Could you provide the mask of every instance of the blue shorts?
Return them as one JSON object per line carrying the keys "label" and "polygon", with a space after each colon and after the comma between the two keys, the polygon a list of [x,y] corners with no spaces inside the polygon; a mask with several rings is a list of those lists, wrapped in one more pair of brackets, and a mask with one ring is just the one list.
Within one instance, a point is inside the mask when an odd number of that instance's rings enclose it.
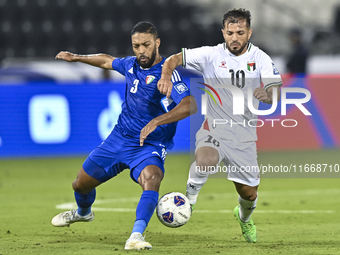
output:
{"label": "blue shorts", "polygon": [[92,151],[83,164],[83,168],[87,174],[101,182],[104,182],[114,177],[125,169],[130,168],[130,176],[134,181],[138,183],[138,179],[141,172],[147,165],[156,165],[164,172],[164,164],[166,153],[166,148],[162,145],[156,145],[145,143],[141,147],[138,140],[124,137],[117,132],[113,131],[110,135],[110,141],[114,141],[114,144],[107,141],[107,138],[102,144]]}

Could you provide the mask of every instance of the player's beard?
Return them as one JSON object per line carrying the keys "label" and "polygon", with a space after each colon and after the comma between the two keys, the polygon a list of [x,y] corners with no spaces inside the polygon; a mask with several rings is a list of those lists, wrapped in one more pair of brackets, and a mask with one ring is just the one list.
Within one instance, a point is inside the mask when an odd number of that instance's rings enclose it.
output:
{"label": "player's beard", "polygon": [[238,50],[233,50],[231,45],[231,48],[226,42],[226,46],[229,51],[233,54],[237,56],[242,53],[242,52],[246,46],[247,46],[248,42],[245,42]]}
{"label": "player's beard", "polygon": [[155,47],[152,53],[151,58],[149,58],[149,61],[144,63],[141,63],[140,59],[143,55],[138,57],[137,60],[138,64],[143,68],[150,68],[154,62],[156,57],[156,47]]}

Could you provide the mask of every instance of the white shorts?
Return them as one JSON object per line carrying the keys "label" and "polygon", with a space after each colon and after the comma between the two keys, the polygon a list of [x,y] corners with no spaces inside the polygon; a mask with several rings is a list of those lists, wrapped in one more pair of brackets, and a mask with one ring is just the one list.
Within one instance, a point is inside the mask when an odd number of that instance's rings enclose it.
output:
{"label": "white shorts", "polygon": [[228,173],[228,179],[234,182],[244,184],[253,187],[259,185],[260,181],[260,173],[257,160],[257,153],[256,144],[254,141],[241,143],[237,141],[222,139],[218,134],[211,132],[207,130],[202,127],[196,134],[196,147],[195,152],[202,147],[211,147],[217,150],[219,154],[219,159],[218,166],[222,160],[225,166],[218,169]]}

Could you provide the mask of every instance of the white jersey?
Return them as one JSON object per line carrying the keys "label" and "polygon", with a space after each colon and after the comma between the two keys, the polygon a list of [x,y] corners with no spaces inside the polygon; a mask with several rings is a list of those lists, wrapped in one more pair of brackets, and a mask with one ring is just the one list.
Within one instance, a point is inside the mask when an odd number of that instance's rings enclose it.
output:
{"label": "white jersey", "polygon": [[[235,140],[241,142],[256,141],[257,137],[256,133],[257,115],[252,113],[248,106],[248,89],[250,86],[252,95],[255,88],[260,87],[262,82],[265,90],[272,86],[281,86],[282,82],[281,77],[270,57],[257,47],[248,42],[247,52],[239,56],[233,55],[226,47],[225,42],[212,47],[209,46],[192,49],[182,49],[183,59],[183,67],[189,69],[193,69],[201,73],[204,79],[204,83],[215,89],[221,99],[222,105],[219,101],[214,99],[214,92],[211,96],[207,96],[207,112],[205,116],[205,125],[207,129],[220,135],[221,139]],[[238,88],[243,92],[245,105],[244,106],[244,114],[237,115],[233,114],[233,95],[230,89],[221,87],[224,85],[232,85]],[[252,96],[253,104],[254,109],[258,109],[259,102],[256,98]],[[225,124],[213,125],[213,120],[226,120]]]}

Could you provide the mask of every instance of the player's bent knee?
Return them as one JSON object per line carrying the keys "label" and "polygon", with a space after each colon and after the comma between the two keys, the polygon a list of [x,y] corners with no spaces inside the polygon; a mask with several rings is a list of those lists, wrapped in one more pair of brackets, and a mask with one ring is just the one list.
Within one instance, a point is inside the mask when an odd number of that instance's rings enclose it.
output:
{"label": "player's bent knee", "polygon": [[89,193],[93,188],[87,187],[83,185],[82,185],[77,181],[79,180],[75,180],[72,184],[73,190],[78,193],[83,194]]}
{"label": "player's bent knee", "polygon": [[143,190],[154,190],[158,191],[160,184],[163,178],[163,174],[162,170],[157,167],[156,168],[152,167],[146,167],[142,172],[138,181],[141,186],[142,186]]}
{"label": "player's bent knee", "polygon": [[253,194],[255,193],[248,194],[248,193],[240,195],[243,199],[250,201],[254,201],[257,197],[257,193]]}
{"label": "player's bent knee", "polygon": [[197,158],[196,161],[196,166],[202,168],[208,169],[209,172],[209,167],[213,166],[215,167],[218,163],[218,159],[219,161],[218,154],[217,156],[211,155],[205,157]]}
{"label": "player's bent knee", "polygon": [[201,167],[207,169],[207,167],[216,166],[219,162],[219,155],[218,151],[209,147],[202,147],[204,148],[200,148],[196,153],[196,166]]}
{"label": "player's bent knee", "polygon": [[258,186],[253,187],[238,183],[234,182],[236,188],[238,193],[239,193],[240,197],[246,200],[250,201],[254,201],[257,197],[257,190]]}
{"label": "player's bent knee", "polygon": [[83,168],[81,168],[77,175],[77,176],[76,180],[72,183],[73,190],[77,192],[77,193],[84,194],[91,192],[94,188],[101,184],[102,182],[88,175]]}
{"label": "player's bent knee", "polygon": [[83,193],[83,189],[79,186],[77,180],[75,180],[74,182],[73,180],[72,186],[74,191],[81,194]]}
{"label": "player's bent knee", "polygon": [[150,175],[144,176],[143,181],[144,183],[148,183],[153,184],[151,183],[158,184],[161,182],[163,178],[163,173],[162,175],[158,173],[154,173],[156,174],[152,174]]}
{"label": "player's bent knee", "polygon": [[241,197],[246,200],[250,201],[254,201],[257,197],[257,189],[254,187],[248,187],[247,189],[243,189],[241,190],[243,191],[239,192]]}
{"label": "player's bent knee", "polygon": [[144,191],[145,190],[153,190],[158,192],[159,190],[160,184],[162,180],[163,179],[158,176],[150,176],[150,177],[143,179],[141,183],[140,181],[140,184]]}

